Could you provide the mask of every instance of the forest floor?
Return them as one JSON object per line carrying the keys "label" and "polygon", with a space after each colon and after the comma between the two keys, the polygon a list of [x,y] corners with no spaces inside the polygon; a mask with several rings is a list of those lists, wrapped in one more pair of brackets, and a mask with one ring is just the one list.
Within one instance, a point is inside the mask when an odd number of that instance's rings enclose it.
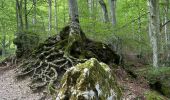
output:
{"label": "forest floor", "polygon": [[[15,76],[16,76],[15,70],[17,65],[13,64],[10,63],[12,62],[7,62],[4,64],[0,64],[0,100],[51,100],[51,98],[44,92],[37,93],[33,93],[29,87],[30,79],[28,78],[24,80],[20,81],[17,81]],[[123,93],[124,98],[127,98],[124,100],[132,100],[137,97],[141,98],[139,99],[141,100],[145,100],[143,94],[147,91],[149,91],[149,87],[147,82],[144,78],[140,77],[133,79],[120,65],[115,71],[117,80],[119,85],[122,87]]]}
{"label": "forest floor", "polygon": [[134,78],[124,69],[120,66],[115,70],[116,76],[116,77],[118,84],[122,87],[123,97],[124,98],[126,99],[124,100],[133,100],[137,98],[139,98],[139,100],[145,100],[145,98],[144,94],[148,91],[150,91],[149,85],[148,84],[146,80],[142,77],[138,77]]}
{"label": "forest floor", "polygon": [[[4,64],[0,64],[0,100],[49,100],[47,99],[52,100],[50,98],[46,98],[46,94],[44,92],[38,93],[33,93],[29,87],[30,79],[28,78],[24,80],[20,81],[17,81],[15,75],[16,77],[15,69],[16,71],[16,66],[15,64],[11,64],[11,62],[7,62]],[[45,97],[46,99],[44,99]]]}

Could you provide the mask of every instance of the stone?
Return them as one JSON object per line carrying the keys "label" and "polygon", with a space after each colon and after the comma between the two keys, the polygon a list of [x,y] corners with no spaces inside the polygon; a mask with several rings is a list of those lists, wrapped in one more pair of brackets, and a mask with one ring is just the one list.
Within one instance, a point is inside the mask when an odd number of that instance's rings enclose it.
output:
{"label": "stone", "polygon": [[101,62],[100,62],[94,58],[91,58],[84,63],[78,64],[75,66],[67,70],[62,78],[61,83],[61,87],[58,92],[58,94],[56,100],[120,100],[122,94],[121,91],[120,87],[117,84],[114,76],[111,69],[110,70],[109,66]]}

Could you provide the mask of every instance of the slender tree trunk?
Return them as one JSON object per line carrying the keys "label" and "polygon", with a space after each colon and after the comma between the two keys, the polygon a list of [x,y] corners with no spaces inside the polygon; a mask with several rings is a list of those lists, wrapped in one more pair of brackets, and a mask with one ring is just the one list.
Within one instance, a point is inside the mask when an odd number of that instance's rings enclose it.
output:
{"label": "slender tree trunk", "polygon": [[[36,12],[37,1],[35,0],[31,1],[33,2],[33,17],[32,22],[35,28],[36,24],[37,20],[36,21],[36,16],[37,10]],[[35,30],[34,28],[33,30]]]}
{"label": "slender tree trunk", "polygon": [[52,24],[52,1],[50,0],[48,0],[48,22],[49,20],[48,27],[48,36],[51,36],[51,32]]}
{"label": "slender tree trunk", "polygon": [[4,57],[6,54],[6,37],[5,26],[4,22],[3,25],[1,21],[1,25],[2,39],[1,43],[2,47],[2,56]]}
{"label": "slender tree trunk", "polygon": [[101,6],[104,16],[104,21],[105,23],[109,22],[108,10],[107,9],[105,2],[103,0],[99,0],[99,2]]}
{"label": "slender tree trunk", "polygon": [[55,0],[54,4],[55,10],[55,24],[56,34],[58,31],[58,23],[57,10],[57,0]]}
{"label": "slender tree trunk", "polygon": [[[4,22],[2,18],[0,20],[1,20],[0,25],[1,25],[2,39],[1,43],[2,49],[2,56],[5,56],[6,52],[6,33],[5,28],[6,24]],[[3,10],[4,6],[4,1],[2,1],[1,9],[2,8]]]}
{"label": "slender tree trunk", "polygon": [[160,28],[159,24],[160,26],[159,13],[159,0],[148,0],[149,12],[150,12],[149,15],[149,22],[150,20],[149,25],[149,31],[151,43],[153,52],[153,65],[154,67],[158,67],[158,36],[160,33]]}
{"label": "slender tree trunk", "polygon": [[19,23],[19,14],[18,3],[19,5],[18,0],[16,0],[16,18],[17,28],[17,32],[19,32],[19,26],[20,28]]}
{"label": "slender tree trunk", "polygon": [[23,4],[23,0],[20,0],[19,9],[19,17],[21,25],[21,30],[23,31],[24,24],[23,23],[23,18],[22,15],[23,17],[22,8],[23,8],[22,5]]}
{"label": "slender tree trunk", "polygon": [[109,0],[110,8],[111,17],[112,25],[115,25],[116,23],[116,0]]}
{"label": "slender tree trunk", "polygon": [[63,10],[64,8],[63,15],[64,16],[63,18],[64,26],[66,23],[66,11],[65,13],[66,10],[65,1],[63,1]]}
{"label": "slender tree trunk", "polygon": [[[166,27],[164,28],[165,36],[165,51],[164,55],[168,55],[166,57],[166,61],[167,63],[170,59],[170,54],[169,50],[170,48],[168,46],[168,42],[170,42],[169,39],[169,31],[170,29],[168,28],[169,24],[167,24],[163,27]],[[168,20],[169,10],[169,0],[165,0],[165,13],[164,17],[165,15],[164,20],[165,18],[165,24]]]}
{"label": "slender tree trunk", "polygon": [[27,9],[27,0],[24,0],[25,10],[24,8],[25,18],[25,29],[28,30],[28,22]]}
{"label": "slender tree trunk", "polygon": [[[168,13],[169,9],[169,0],[165,0],[165,24],[168,20],[168,16],[169,12]],[[165,27],[165,42],[167,46],[168,43],[168,24],[166,24]]]}
{"label": "slender tree trunk", "polygon": [[19,31],[23,31],[23,24],[22,11],[22,6],[23,0],[18,1],[20,0],[16,0],[16,3],[18,11],[18,17],[19,25],[18,25],[19,27]]}

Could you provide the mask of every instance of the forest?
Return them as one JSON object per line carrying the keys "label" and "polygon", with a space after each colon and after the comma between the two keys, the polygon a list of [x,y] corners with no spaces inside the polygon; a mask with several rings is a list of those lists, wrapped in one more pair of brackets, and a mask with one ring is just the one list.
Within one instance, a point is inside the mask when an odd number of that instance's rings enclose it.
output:
{"label": "forest", "polygon": [[0,0],[0,100],[170,100],[170,0]]}

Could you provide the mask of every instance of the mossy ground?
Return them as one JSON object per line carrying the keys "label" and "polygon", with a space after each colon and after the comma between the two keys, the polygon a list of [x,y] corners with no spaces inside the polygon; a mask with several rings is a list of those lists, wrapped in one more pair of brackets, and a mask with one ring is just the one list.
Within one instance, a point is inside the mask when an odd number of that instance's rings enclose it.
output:
{"label": "mossy ground", "polygon": [[147,80],[150,87],[150,88],[159,92],[159,94],[161,94],[167,97],[170,97],[170,67],[164,67],[154,68],[153,66],[149,66],[150,65],[146,66],[143,66],[139,68],[137,68],[130,66],[132,67],[127,67],[127,71],[128,70],[134,75],[143,77]]}
{"label": "mossy ground", "polygon": [[153,91],[147,91],[145,94],[146,100],[168,100],[168,99],[158,93],[159,92]]}

